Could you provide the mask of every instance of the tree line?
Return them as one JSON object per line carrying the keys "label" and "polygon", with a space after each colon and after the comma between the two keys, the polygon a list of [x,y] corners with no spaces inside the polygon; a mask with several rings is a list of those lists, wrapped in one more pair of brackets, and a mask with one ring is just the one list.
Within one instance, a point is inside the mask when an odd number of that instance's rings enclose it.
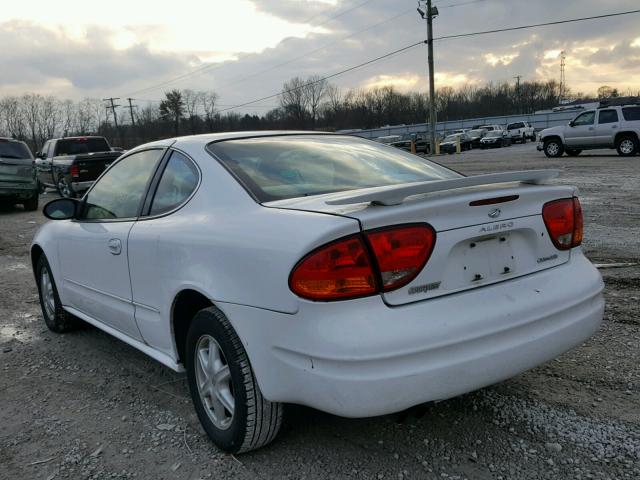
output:
{"label": "tree line", "polygon": [[[277,99],[278,105],[262,114],[242,114],[235,111],[219,111],[217,94],[213,91],[173,90],[166,92],[162,101],[136,108],[131,112],[122,107],[116,110],[116,118],[103,100],[89,98],[76,102],[33,93],[0,98],[0,136],[9,136],[26,141],[35,152],[47,139],[62,136],[98,134],[106,136],[114,145],[129,148],[142,143],[171,136],[238,130],[289,129],[312,129],[332,131],[344,129],[364,129],[390,125],[424,123],[427,117],[428,95],[417,92],[402,93],[390,86],[365,89],[342,89],[315,75],[307,78],[295,77],[284,83]],[[437,90],[435,99],[438,121],[448,121],[469,118],[531,113],[558,106],[560,86],[555,80],[523,82],[518,85],[507,83],[468,84],[459,88],[444,87]],[[609,87],[601,87],[598,92],[599,97],[611,91]]]}

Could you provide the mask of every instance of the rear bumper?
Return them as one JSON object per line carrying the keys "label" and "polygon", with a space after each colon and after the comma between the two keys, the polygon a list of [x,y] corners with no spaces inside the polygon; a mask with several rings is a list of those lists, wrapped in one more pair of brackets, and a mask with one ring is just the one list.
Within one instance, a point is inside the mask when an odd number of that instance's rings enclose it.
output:
{"label": "rear bumper", "polygon": [[601,275],[577,249],[568,263],[525,277],[461,293],[394,308],[387,307],[379,297],[332,303],[316,303],[301,301],[299,311],[292,316],[238,305],[219,304],[236,329],[247,351],[260,386],[266,398],[275,401],[303,404],[345,417],[362,417],[393,413],[424,402],[445,399],[499,382],[550,360],[583,342],[596,331],[602,319],[604,307]]}
{"label": "rear bumper", "polygon": [[93,185],[94,181],[84,181],[82,182],[73,182],[72,181],[71,186],[75,192],[83,191],[87,190]]}
{"label": "rear bumper", "polygon": [[38,194],[38,186],[36,182],[28,182],[24,183],[18,182],[0,182],[0,198],[7,197],[28,199]]}

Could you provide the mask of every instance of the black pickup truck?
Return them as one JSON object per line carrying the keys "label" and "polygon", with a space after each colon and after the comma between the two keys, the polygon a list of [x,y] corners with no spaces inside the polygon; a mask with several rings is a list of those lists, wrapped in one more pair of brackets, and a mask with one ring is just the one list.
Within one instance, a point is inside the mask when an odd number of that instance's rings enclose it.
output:
{"label": "black pickup truck", "polygon": [[56,188],[62,197],[73,198],[82,192],[87,190],[104,170],[117,158],[121,155],[123,151],[117,151],[111,147],[104,137],[94,136],[68,137],[48,140],[44,145],[41,151],[36,153],[36,166],[41,190],[47,187]]}

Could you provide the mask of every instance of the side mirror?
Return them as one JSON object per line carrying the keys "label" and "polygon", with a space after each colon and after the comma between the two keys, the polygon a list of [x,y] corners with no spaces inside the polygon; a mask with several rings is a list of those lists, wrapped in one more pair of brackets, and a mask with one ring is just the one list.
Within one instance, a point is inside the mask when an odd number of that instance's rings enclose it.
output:
{"label": "side mirror", "polygon": [[35,154],[36,159],[37,158],[41,158],[42,151],[41,153],[41,151],[37,151]]}
{"label": "side mirror", "polygon": [[55,199],[46,204],[43,209],[43,213],[46,218],[53,220],[64,220],[76,218],[78,211],[79,202],[75,199],[63,198]]}
{"label": "side mirror", "polygon": [[573,120],[569,122],[569,126],[571,127],[575,127],[575,123]]}

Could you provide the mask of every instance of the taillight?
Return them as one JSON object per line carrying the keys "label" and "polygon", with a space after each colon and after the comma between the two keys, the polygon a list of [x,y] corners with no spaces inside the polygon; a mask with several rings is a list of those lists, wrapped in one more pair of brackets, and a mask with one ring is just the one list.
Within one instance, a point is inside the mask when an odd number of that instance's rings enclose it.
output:
{"label": "taillight", "polygon": [[543,208],[543,219],[550,237],[554,245],[560,250],[566,250],[580,245],[583,237],[583,222],[582,209],[578,198],[574,197],[572,198],[557,200],[546,203]]}
{"label": "taillight", "polygon": [[319,248],[302,259],[294,269],[290,277],[290,287],[293,292],[302,297],[313,300],[335,300],[358,297],[374,294],[377,290],[373,269],[367,252],[360,235],[354,235]]}
{"label": "taillight", "polygon": [[376,259],[381,278],[383,291],[387,291],[399,288],[411,282],[421,271],[431,255],[435,244],[436,234],[432,227],[425,224],[409,225],[388,228],[372,231],[365,233]]}
{"label": "taillight", "polygon": [[[436,234],[431,226],[424,224],[398,226],[364,232],[364,237],[358,234],[330,243],[315,250],[301,260],[292,271],[289,282],[292,291],[303,298],[322,301],[340,300],[366,296],[399,288],[411,282],[421,271],[431,255],[435,244]],[[375,256],[375,264],[371,258],[369,252]],[[363,241],[365,236],[370,250]]]}
{"label": "taillight", "polygon": [[70,173],[73,178],[78,178],[79,176],[79,167],[76,165],[72,165],[70,168]]}

